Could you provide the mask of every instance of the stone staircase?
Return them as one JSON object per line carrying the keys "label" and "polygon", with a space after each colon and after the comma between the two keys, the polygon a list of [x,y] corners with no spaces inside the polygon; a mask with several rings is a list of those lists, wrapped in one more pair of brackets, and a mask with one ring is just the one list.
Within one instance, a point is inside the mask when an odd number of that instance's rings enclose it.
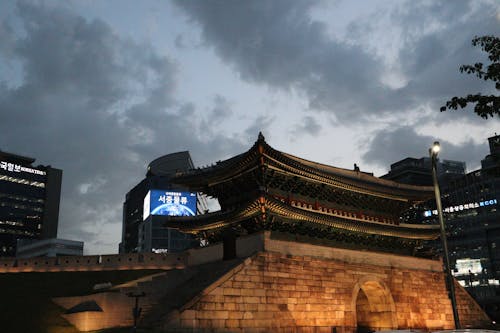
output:
{"label": "stone staircase", "polygon": [[[141,316],[138,323],[141,323],[144,316],[148,313],[158,304],[159,300],[167,294],[180,283],[191,277],[192,271],[184,269],[182,270],[172,270],[148,276],[135,280],[130,281],[124,284],[118,285],[111,288],[112,291],[117,292],[127,297],[135,298],[128,295],[139,295],[144,294],[144,297],[139,297],[138,304],[141,309]],[[130,318],[130,327],[133,323],[133,317],[131,313]]]}
{"label": "stone staircase", "polygon": [[[144,297],[139,297],[139,306],[142,310],[138,323],[138,327],[158,327],[165,323],[170,316],[188,303],[219,278],[223,276],[237,266],[242,263],[242,259],[236,259],[232,260],[187,267],[181,270],[171,270],[128,282],[111,288],[111,290],[116,291],[123,295],[127,295],[131,294],[136,295],[144,293]],[[129,323],[133,322],[132,315]]]}

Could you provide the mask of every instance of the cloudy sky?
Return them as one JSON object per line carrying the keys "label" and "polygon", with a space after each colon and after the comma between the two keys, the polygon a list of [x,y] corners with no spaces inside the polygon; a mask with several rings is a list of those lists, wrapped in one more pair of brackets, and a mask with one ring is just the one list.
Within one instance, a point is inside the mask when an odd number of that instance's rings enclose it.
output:
{"label": "cloudy sky", "polygon": [[85,241],[85,254],[116,253],[121,236],[121,214],[125,193],[143,178],[147,164],[158,156],[188,149],[196,165],[201,166],[241,153],[252,145],[260,130],[274,148],[308,159],[350,169],[354,163],[378,176],[384,174],[392,163],[408,156],[423,157],[434,140],[442,141],[442,158],[466,161],[469,170],[475,170],[488,151],[486,139],[500,129],[498,118],[485,120],[465,111],[440,113],[439,108],[449,97],[469,93],[494,91],[492,84],[458,73],[459,65],[486,60],[485,55],[470,43],[475,35],[500,34],[500,7],[496,1],[332,1],[275,0],[271,1],[156,1],[113,0],[17,1],[0,1],[0,150],[35,157],[38,163],[51,165],[64,170],[59,229],[59,237]]}

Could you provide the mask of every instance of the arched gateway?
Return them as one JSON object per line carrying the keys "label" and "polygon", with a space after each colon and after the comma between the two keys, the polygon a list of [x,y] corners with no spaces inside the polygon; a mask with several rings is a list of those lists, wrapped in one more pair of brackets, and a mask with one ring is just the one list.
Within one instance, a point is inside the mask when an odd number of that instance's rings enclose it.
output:
{"label": "arched gateway", "polygon": [[352,300],[351,307],[354,311],[354,319],[358,332],[365,332],[379,330],[385,330],[396,329],[398,325],[397,320],[395,304],[391,292],[387,286],[375,276],[365,276],[358,281],[354,287],[352,295]]}

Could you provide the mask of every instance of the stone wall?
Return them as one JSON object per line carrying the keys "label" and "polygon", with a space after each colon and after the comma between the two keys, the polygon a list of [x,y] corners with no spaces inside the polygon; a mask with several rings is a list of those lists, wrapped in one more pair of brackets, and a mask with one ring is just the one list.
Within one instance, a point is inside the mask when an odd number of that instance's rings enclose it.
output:
{"label": "stone wall", "polygon": [[166,254],[144,253],[116,254],[112,255],[76,256],[63,256],[54,258],[42,257],[21,259],[13,258],[4,258],[0,259],[0,273],[39,272],[81,271],[123,270],[154,269],[165,269],[182,268],[186,266],[188,262],[188,253],[182,253]]}
{"label": "stone wall", "polygon": [[[353,332],[357,326],[365,326],[370,329],[418,329],[433,330],[454,328],[451,303],[447,295],[440,261],[436,261],[368,252],[345,250],[273,240],[267,234],[265,238],[265,250],[249,259],[231,275],[208,288],[193,302],[180,309],[178,315],[171,315],[165,326],[169,331],[190,332],[262,332],[310,333]],[[475,327],[487,325],[490,321],[464,289],[457,284],[457,296],[462,327]],[[297,252],[303,255],[293,255],[288,252]]]}
{"label": "stone wall", "polygon": [[[145,313],[154,308],[160,323],[167,332],[298,333],[351,333],[361,326],[368,330],[397,329],[417,329],[432,330],[449,329],[453,327],[451,304],[446,293],[441,261],[373,252],[349,250],[273,238],[273,234],[266,232],[238,239],[237,254],[241,257],[249,256],[241,265],[236,262],[229,272],[214,275],[193,293],[194,297],[168,308],[163,308],[161,300],[143,300]],[[142,254],[24,259],[15,261],[0,260],[0,271],[106,270],[151,268],[178,269],[179,274],[203,263],[211,269],[222,263],[222,245],[216,244],[209,247],[187,251],[181,254]],[[65,317],[81,330],[98,329],[131,324],[131,298],[126,297],[126,290],[119,293],[104,293],[77,297],[61,298],[54,300],[66,309],[84,301],[94,300],[104,312],[69,314]],[[486,327],[490,321],[465,290],[456,283],[457,300],[462,327]],[[160,283],[152,283],[147,295],[169,295],[172,290],[183,289],[192,290],[191,275],[187,274],[183,283],[166,278]],[[124,285],[128,288],[143,288],[140,280]],[[171,271],[164,276],[177,276]]]}
{"label": "stone wall", "polygon": [[[223,257],[223,251],[222,242],[201,248],[190,249],[180,253],[159,254],[153,253],[136,253],[101,255],[75,256],[45,257],[27,258],[0,258],[0,273],[39,272],[83,271],[121,270],[156,269],[177,269],[189,266],[193,266],[213,262],[221,261]],[[255,253],[264,249],[264,233],[238,238],[237,249],[238,257],[245,258]]]}

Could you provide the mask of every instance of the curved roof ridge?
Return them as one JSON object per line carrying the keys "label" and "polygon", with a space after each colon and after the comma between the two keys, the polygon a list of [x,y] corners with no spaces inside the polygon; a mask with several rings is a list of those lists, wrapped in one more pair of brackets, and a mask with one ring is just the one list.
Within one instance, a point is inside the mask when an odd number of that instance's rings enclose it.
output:
{"label": "curved roof ridge", "polygon": [[400,183],[390,180],[384,179],[368,174],[364,172],[347,169],[333,166],[330,165],[312,161],[287,153],[276,150],[278,152],[289,158],[293,159],[300,163],[307,165],[311,167],[317,168],[330,173],[341,176],[347,176],[352,179],[357,179],[365,181],[368,181],[391,187],[396,187],[402,189],[422,191],[423,190],[428,191],[432,191],[432,186],[420,186]]}
{"label": "curved roof ridge", "polygon": [[257,167],[277,162],[292,168],[300,173],[304,172],[310,174],[310,180],[330,180],[353,191],[362,193],[373,192],[373,195],[387,197],[388,194],[394,200],[413,201],[423,201],[429,199],[434,189],[429,186],[420,186],[398,183],[390,180],[382,179],[366,173],[337,167],[308,160],[273,148],[266,142],[262,134],[259,134],[258,140],[246,151],[222,161],[218,161],[214,164],[204,167],[176,173],[173,182],[188,186],[209,186],[229,180],[247,171],[251,171]]}

